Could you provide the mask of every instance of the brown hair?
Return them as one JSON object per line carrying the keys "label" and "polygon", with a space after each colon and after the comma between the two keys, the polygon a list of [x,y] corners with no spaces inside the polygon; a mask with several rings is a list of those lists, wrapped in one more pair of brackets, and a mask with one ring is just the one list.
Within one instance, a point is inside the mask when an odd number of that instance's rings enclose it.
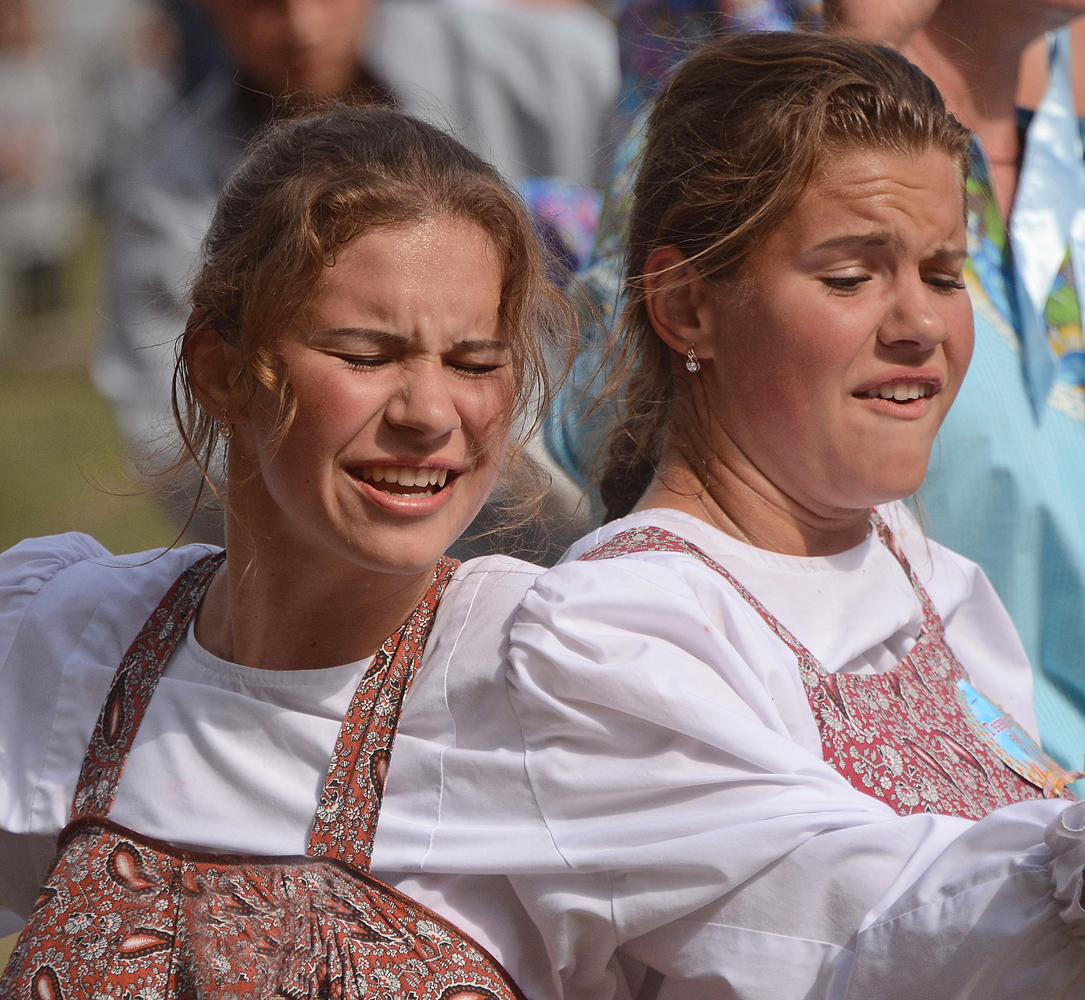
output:
{"label": "brown hair", "polygon": [[819,165],[828,157],[853,148],[880,149],[911,154],[937,147],[951,156],[965,181],[972,135],[947,111],[937,88],[925,74],[894,50],[850,39],[798,33],[738,33],[714,40],[684,62],[659,96],[649,118],[628,228],[624,309],[608,354],[609,379],[602,397],[621,401],[617,424],[607,442],[608,456],[599,487],[609,520],[629,512],[651,482],[664,447],[670,417],[680,382],[678,357],[654,332],[647,313],[644,277],[648,257],[659,247],[676,246],[706,279],[724,281],[739,279],[744,263],[798,202]]}
{"label": "brown hair", "polygon": [[[373,228],[417,223],[443,215],[476,223],[491,236],[503,275],[499,318],[509,342],[516,389],[510,404],[509,420],[521,420],[529,408],[541,414],[549,401],[545,340],[569,331],[573,317],[564,297],[548,280],[545,261],[524,207],[496,170],[449,135],[412,117],[380,107],[352,107],[337,101],[298,117],[274,123],[257,139],[220,195],[202,250],[203,262],[191,291],[194,317],[180,340],[173,384],[173,409],[185,448],[169,472],[195,461],[207,485],[218,494],[208,470],[222,439],[218,422],[198,405],[187,359],[187,341],[196,328],[208,323],[242,354],[244,376],[251,386],[260,383],[279,397],[279,437],[286,434],[294,415],[294,399],[278,356],[279,338],[311,302],[325,268],[333,265],[340,250]],[[520,466],[531,463],[517,450],[512,454]]]}

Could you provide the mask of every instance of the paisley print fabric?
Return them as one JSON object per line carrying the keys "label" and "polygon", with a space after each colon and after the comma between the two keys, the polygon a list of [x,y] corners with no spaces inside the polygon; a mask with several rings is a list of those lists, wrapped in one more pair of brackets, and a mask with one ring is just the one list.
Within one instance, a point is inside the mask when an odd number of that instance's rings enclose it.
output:
{"label": "paisley print fabric", "polygon": [[420,663],[439,599],[458,564],[442,559],[425,597],[402,628],[384,643],[361,682],[344,721],[333,755],[306,857],[275,858],[193,853],[156,841],[107,820],[126,756],[158,680],[223,557],[207,557],[188,569],[170,589],[123,658],[94,731],[75,796],[72,821],[60,836],[58,855],[0,982],[0,998],[154,1000],[218,997],[454,1000],[511,1000],[523,997],[497,962],[476,943],[437,914],[368,874],[370,852],[403,697]]}
{"label": "paisley print fabric", "polygon": [[72,821],[90,815],[108,815],[123,768],[141,720],[163,671],[212,578],[225,558],[224,552],[204,558],[192,566],[177,580],[141,630],[119,666],[98,719],[79,778],[71,816]]}
{"label": "paisley print fabric", "polygon": [[404,696],[420,663],[438,602],[457,564],[445,558],[437,569],[434,584],[405,625],[382,645],[357,689],[336,742],[309,842],[308,855],[337,859],[364,870],[368,870],[379,810]]}
{"label": "paisley print fabric", "polygon": [[584,554],[581,559],[603,559],[652,549],[689,554],[722,576],[795,654],[803,684],[821,736],[824,759],[858,790],[886,802],[900,815],[926,811],[978,820],[1000,806],[1043,796],[1042,791],[1011,770],[981,734],[959,692],[958,683],[966,675],[945,640],[943,623],[892,535],[879,516],[872,512],[874,527],[903,567],[922,605],[924,619],[919,639],[906,657],[892,669],[882,674],[830,673],[737,579],[695,545],[665,529],[645,527],[622,532]]}

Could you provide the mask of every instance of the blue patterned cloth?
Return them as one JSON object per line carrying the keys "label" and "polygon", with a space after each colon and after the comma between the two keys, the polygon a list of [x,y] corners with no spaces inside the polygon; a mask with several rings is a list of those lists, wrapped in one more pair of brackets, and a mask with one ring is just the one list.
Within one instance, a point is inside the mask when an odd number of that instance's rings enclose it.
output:
{"label": "blue patterned cloth", "polygon": [[986,156],[976,143],[969,182],[969,259],[965,274],[975,313],[976,352],[960,393],[936,441],[928,475],[916,503],[930,536],[981,564],[1012,616],[1034,668],[1036,706],[1044,747],[1064,765],[1081,771],[1085,745],[1085,368],[1081,316],[1072,261],[1068,253],[1047,302],[1044,316],[1055,375],[1040,415],[1034,413],[1022,351],[1022,323],[1016,293],[1013,259],[991,187]]}

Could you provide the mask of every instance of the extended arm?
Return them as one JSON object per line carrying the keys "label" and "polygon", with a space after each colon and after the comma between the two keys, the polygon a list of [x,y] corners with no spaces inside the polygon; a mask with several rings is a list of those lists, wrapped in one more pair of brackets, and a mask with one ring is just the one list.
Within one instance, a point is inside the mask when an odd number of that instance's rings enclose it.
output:
{"label": "extended arm", "polygon": [[567,564],[545,576],[525,601],[512,632],[511,691],[524,731],[528,776],[556,848],[575,874],[516,878],[517,889],[540,925],[570,998],[612,995],[607,970],[616,951],[716,996],[725,987],[741,997],[870,997],[894,996],[959,997],[972,980],[984,983],[985,997],[1009,996],[1024,981],[1036,997],[1054,996],[1085,972],[1085,954],[1074,938],[1081,865],[1080,806],[1071,807],[1068,830],[1057,832],[1065,803],[1029,801],[998,811],[980,822],[933,815],[898,816],[883,803],[856,790],[820,759],[813,721],[803,724],[792,656],[766,629],[764,635],[739,612],[726,613],[708,582],[661,566],[617,560],[604,569]]}

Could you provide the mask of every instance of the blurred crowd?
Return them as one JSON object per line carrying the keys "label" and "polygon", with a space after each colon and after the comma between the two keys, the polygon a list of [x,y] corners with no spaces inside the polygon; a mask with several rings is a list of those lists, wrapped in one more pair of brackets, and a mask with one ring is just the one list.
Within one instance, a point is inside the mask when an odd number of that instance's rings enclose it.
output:
{"label": "blurred crowd", "polygon": [[[602,14],[575,0],[521,3],[503,11],[501,3],[450,3],[398,0],[377,7],[369,0],[272,3],[259,0],[221,3],[192,0],[108,0],[88,6],[71,0],[2,0],[0,18],[0,328],[9,332],[14,316],[53,310],[63,303],[62,264],[90,215],[108,218],[125,209],[129,183],[140,182],[156,152],[147,141],[162,142],[169,128],[192,128],[191,113],[214,116],[211,106],[231,82],[248,95],[242,114],[251,130],[274,105],[302,92],[319,98],[352,91],[391,102],[453,129],[515,179],[546,175],[589,186],[600,177],[601,130],[617,91],[617,49],[612,26]],[[574,246],[585,221],[572,218],[568,227]],[[168,111],[173,122],[154,131]]]}
{"label": "blurred crowd", "polygon": [[92,7],[69,0],[5,0],[0,6],[0,335],[9,335],[14,316],[57,310],[65,299],[61,268],[90,213],[102,210],[110,176],[125,157],[127,149],[174,97],[176,39],[166,15],[157,8],[124,0],[107,0]]}

